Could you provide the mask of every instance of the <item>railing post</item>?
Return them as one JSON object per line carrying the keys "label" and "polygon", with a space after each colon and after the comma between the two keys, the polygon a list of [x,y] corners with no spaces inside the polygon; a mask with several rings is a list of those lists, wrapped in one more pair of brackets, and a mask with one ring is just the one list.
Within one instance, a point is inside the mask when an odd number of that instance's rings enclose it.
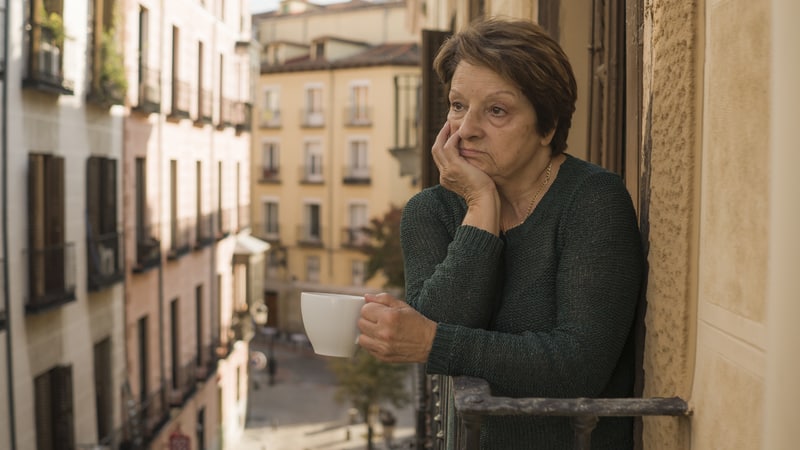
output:
{"label": "railing post", "polygon": [[598,417],[595,415],[580,415],[572,418],[572,425],[575,433],[574,450],[591,450],[591,435],[598,422]]}

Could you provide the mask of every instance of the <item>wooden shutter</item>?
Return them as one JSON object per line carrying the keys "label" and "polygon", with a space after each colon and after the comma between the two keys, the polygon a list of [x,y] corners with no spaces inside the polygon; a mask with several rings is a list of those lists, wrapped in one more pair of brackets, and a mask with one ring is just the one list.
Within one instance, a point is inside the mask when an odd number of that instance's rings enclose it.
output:
{"label": "wooden shutter", "polygon": [[[422,158],[421,175],[422,186],[427,187],[439,184],[439,172],[432,158],[430,151],[438,133],[444,124],[447,116],[448,106],[448,94],[434,71],[429,69],[422,71],[421,139]],[[437,30],[422,30],[421,67],[426,68],[431,68],[438,49],[451,33]]]}
{"label": "wooden shutter", "polygon": [[87,205],[87,234],[90,238],[90,242],[96,243],[96,238],[102,234],[101,225],[101,213],[103,206],[101,204],[102,192],[104,188],[101,184],[100,178],[102,162],[101,158],[92,156],[88,158],[87,163],[86,185]]}
{"label": "wooden shutter", "polygon": [[104,234],[117,232],[117,161],[114,159],[103,159],[101,178],[102,193],[101,202],[102,210],[101,227],[100,231]]}
{"label": "wooden shutter", "polygon": [[45,284],[48,292],[63,292],[65,288],[65,259],[66,255],[64,243],[65,233],[64,220],[65,204],[64,181],[64,159],[59,156],[52,156],[48,155],[45,160],[45,243],[47,250],[45,257],[47,264],[45,275],[46,279]]}
{"label": "wooden shutter", "polygon": [[52,369],[53,418],[55,443],[58,443],[52,449],[65,450],[75,450],[73,398],[72,373],[72,366],[63,366]]}

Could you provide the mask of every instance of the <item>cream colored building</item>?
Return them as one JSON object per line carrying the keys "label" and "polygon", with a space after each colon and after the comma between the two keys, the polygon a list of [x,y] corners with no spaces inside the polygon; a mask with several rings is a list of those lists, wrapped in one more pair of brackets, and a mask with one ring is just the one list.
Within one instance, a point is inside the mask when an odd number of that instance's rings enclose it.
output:
{"label": "cream colored building", "polygon": [[418,188],[418,158],[411,157],[406,168],[395,155],[418,155],[417,137],[419,81],[417,37],[405,29],[405,2],[369,4],[353,2],[286,13],[302,2],[282,2],[282,10],[253,17],[262,48],[262,65],[255,104],[252,165],[252,210],[253,234],[272,243],[264,288],[266,301],[270,309],[270,325],[289,333],[303,333],[299,310],[299,291],[318,290],[360,293],[381,290],[384,282],[381,277],[365,280],[367,256],[358,248],[369,240],[361,228],[388,212],[391,206],[402,207]]}
{"label": "cream colored building", "polygon": [[645,449],[742,449],[786,450],[796,448],[800,398],[800,338],[796,325],[799,312],[797,269],[800,265],[800,205],[796,198],[800,183],[793,173],[797,166],[800,60],[797,51],[799,3],[779,0],[711,0],[589,1],[453,0],[435,2],[409,1],[409,11],[417,29],[452,31],[480,14],[526,17],[540,22],[560,39],[576,68],[582,100],[568,150],[622,172],[637,203],[649,261],[642,375],[644,397],[679,396],[687,401],[692,415],[679,418],[645,418],[642,439]]}
{"label": "cream colored building", "polygon": [[251,73],[250,16],[243,2],[216,0],[125,0],[122,4],[126,71],[129,81],[124,132],[124,211],[126,235],[126,383],[123,396],[133,405],[126,410],[129,440],[140,440],[149,448],[165,448],[176,435],[184,435],[192,448],[235,448],[245,424],[250,329],[248,272],[257,271],[266,243],[242,251],[242,244],[253,241],[249,234],[249,173]]}
{"label": "cream colored building", "polygon": [[107,62],[91,50],[98,49],[103,22],[97,1],[71,0],[66,9],[61,2],[28,0],[5,3],[0,16],[9,24],[0,28],[8,52],[2,59],[2,186],[4,282],[0,315],[0,448],[21,450],[71,448],[108,442],[122,422],[119,389],[125,381],[124,276],[122,237],[122,196],[119,174],[122,158],[122,100],[110,84],[99,83],[101,70]]}

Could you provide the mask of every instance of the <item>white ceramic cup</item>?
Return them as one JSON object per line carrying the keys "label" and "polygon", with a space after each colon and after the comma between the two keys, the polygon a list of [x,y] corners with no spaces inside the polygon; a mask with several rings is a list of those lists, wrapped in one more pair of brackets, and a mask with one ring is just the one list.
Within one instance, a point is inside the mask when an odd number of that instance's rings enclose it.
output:
{"label": "white ceramic cup", "polygon": [[301,292],[301,310],[304,327],[315,353],[322,355],[340,357],[352,357],[358,348],[357,341],[359,333],[357,323],[361,309],[365,302],[364,297],[344,294],[313,292]]}

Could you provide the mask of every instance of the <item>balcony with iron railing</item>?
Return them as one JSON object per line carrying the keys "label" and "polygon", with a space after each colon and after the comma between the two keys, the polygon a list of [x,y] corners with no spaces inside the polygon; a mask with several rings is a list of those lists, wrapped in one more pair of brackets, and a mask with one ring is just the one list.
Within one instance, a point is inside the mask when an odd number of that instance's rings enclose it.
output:
{"label": "balcony with iron railing", "polygon": [[325,122],[324,111],[321,109],[302,109],[300,112],[300,121],[301,127],[306,128],[320,128],[325,126]]}
{"label": "balcony with iron railing", "polygon": [[175,219],[171,221],[170,230],[170,247],[167,256],[168,260],[175,260],[189,253],[194,242],[194,234],[196,230],[196,219],[192,216],[191,218]]}
{"label": "balcony with iron railing", "polygon": [[233,125],[233,103],[229,98],[220,97],[219,106],[219,113],[218,117],[217,128],[220,129]]}
{"label": "balcony with iron railing", "polygon": [[302,184],[324,184],[324,176],[323,171],[321,166],[302,166],[298,168],[299,172],[299,179]]}
{"label": "balcony with iron railing", "polygon": [[318,225],[299,225],[297,228],[297,244],[302,246],[313,247],[323,247],[322,235],[324,231],[322,227]]}
{"label": "balcony with iron railing", "polygon": [[160,80],[161,74],[159,70],[152,69],[145,65],[141,64],[139,68],[138,99],[137,105],[133,109],[144,114],[155,113],[159,113],[161,109],[161,101]]}
{"label": "balcony with iron railing", "polygon": [[427,446],[436,450],[453,449],[476,450],[480,448],[480,438],[482,421],[489,416],[555,416],[571,418],[574,431],[573,450],[590,450],[592,433],[600,417],[686,416],[691,414],[688,404],[679,397],[657,398],[513,398],[494,396],[486,380],[470,377],[450,377],[433,374],[428,381],[432,395],[429,427],[431,432]]}
{"label": "balcony with iron railing", "polygon": [[123,232],[117,232],[107,233],[95,236],[90,232],[87,241],[87,266],[88,284],[87,286],[89,291],[97,291],[114,284],[120,282],[124,279],[124,273]]}
{"label": "balcony with iron railing", "polygon": [[251,229],[251,234],[257,238],[272,244],[280,242],[280,228],[278,222],[270,222],[262,223],[253,223]]}
{"label": "balcony with iron railing", "polygon": [[195,123],[198,126],[211,124],[213,115],[213,97],[211,89],[200,89],[198,92],[198,114]]}
{"label": "balcony with iron railing", "polygon": [[25,250],[28,263],[29,292],[25,307],[27,313],[35,313],[53,308],[68,302],[75,300],[76,281],[75,276],[75,263],[76,259],[74,243],[64,243],[56,245]]}
{"label": "balcony with iron railing", "polygon": [[370,242],[370,236],[365,227],[361,226],[362,227],[347,227],[342,229],[341,247],[356,249],[366,247]]}
{"label": "balcony with iron railing", "polygon": [[193,357],[191,360],[174,369],[173,379],[171,381],[168,400],[170,407],[181,407],[196,391],[198,359]]}
{"label": "balcony with iron railing", "polygon": [[372,119],[373,115],[371,107],[361,106],[349,106],[344,109],[344,125],[352,127],[367,127],[372,125]]}
{"label": "balcony with iron railing", "polygon": [[276,129],[282,127],[281,118],[281,111],[278,109],[265,109],[260,111],[259,118],[259,124],[260,128],[269,129]]}
{"label": "balcony with iron railing", "polygon": [[53,93],[70,95],[74,94],[74,86],[72,81],[65,79],[63,71],[64,38],[57,35],[56,30],[46,25],[30,22],[25,26],[25,33],[27,54],[26,69],[22,82],[22,87]]}
{"label": "balcony with iron railing", "polygon": [[220,359],[217,350],[219,346],[219,342],[213,342],[210,344],[203,347],[203,353],[198,358],[194,373],[195,379],[198,382],[205,382],[216,372],[217,366]]}
{"label": "balcony with iron railing", "polygon": [[357,185],[367,185],[371,184],[371,167],[367,166],[357,166],[350,164],[343,167],[342,171],[343,175],[342,181],[344,184]]}
{"label": "balcony with iron railing", "polygon": [[252,104],[244,101],[238,101],[233,103],[232,119],[232,123],[238,133],[250,131],[252,127]]}
{"label": "balcony with iron railing", "polygon": [[158,434],[161,429],[170,419],[170,410],[167,401],[167,389],[162,385],[159,389],[149,394],[144,400],[126,405],[125,410],[127,414],[123,428],[123,442],[119,448],[143,449],[148,448],[150,443]]}
{"label": "balcony with iron railing", "polygon": [[271,166],[261,166],[259,176],[258,183],[280,183],[280,167],[276,165]]}
{"label": "balcony with iron railing", "polygon": [[171,109],[168,118],[174,121],[190,118],[191,98],[191,86],[188,82],[177,79],[172,79],[172,88]]}
{"label": "balcony with iron railing", "polygon": [[215,242],[214,225],[214,215],[209,213],[200,215],[196,222],[194,250],[199,250],[209,246]]}
{"label": "balcony with iron railing", "polygon": [[216,236],[218,240],[229,236],[232,230],[232,218],[233,214],[231,208],[227,208],[217,211],[217,232]]}
{"label": "balcony with iron railing", "polygon": [[250,204],[244,205],[239,205],[237,215],[237,231],[240,232],[246,229],[250,228]]}
{"label": "balcony with iron railing", "polygon": [[136,227],[136,256],[135,263],[132,269],[133,273],[142,273],[161,265],[161,250],[160,225],[155,223],[141,224]]}

